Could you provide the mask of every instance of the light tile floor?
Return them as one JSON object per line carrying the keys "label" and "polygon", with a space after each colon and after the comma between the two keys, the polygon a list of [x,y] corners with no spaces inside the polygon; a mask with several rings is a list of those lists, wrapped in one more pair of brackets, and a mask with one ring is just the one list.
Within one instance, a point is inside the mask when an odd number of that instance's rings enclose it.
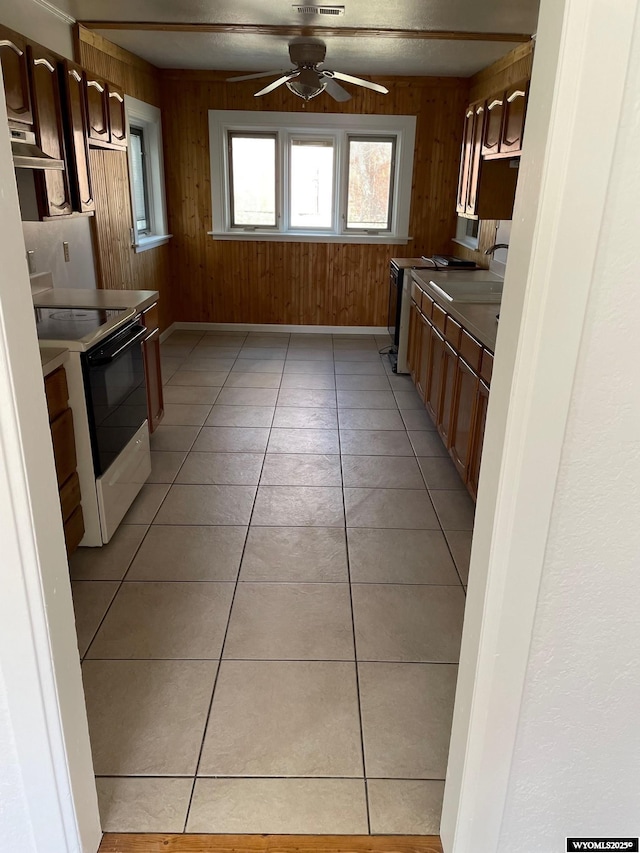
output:
{"label": "light tile floor", "polygon": [[102,822],[105,831],[249,833],[355,833],[425,834],[438,833],[468,571],[474,509],[408,377],[395,376],[378,350],[390,340],[368,336],[177,331],[162,345],[166,415],[152,439],[153,473],[109,546],[80,550],[71,560],[74,600]]}

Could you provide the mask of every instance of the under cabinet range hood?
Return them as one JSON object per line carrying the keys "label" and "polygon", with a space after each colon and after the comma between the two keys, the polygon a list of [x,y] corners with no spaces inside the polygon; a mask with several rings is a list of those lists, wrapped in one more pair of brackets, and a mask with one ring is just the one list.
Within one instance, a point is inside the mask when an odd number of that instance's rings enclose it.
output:
{"label": "under cabinet range hood", "polygon": [[37,147],[35,134],[29,131],[10,128],[10,132],[14,165],[16,168],[64,170],[65,166],[63,160],[53,158]]}

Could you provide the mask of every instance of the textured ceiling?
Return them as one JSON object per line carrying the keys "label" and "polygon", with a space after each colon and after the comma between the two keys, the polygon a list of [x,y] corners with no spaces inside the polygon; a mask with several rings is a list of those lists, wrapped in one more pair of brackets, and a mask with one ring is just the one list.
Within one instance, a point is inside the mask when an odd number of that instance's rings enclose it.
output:
{"label": "textured ceiling", "polygon": [[[237,24],[271,26],[320,26],[337,30],[341,27],[365,28],[532,34],[536,31],[539,0],[344,0],[345,15],[337,18],[326,16],[302,16],[293,9],[290,0],[124,0],[54,0],[55,5],[82,21],[206,24]],[[357,74],[379,74],[469,76],[504,55],[515,43],[491,41],[453,41],[334,36],[322,35],[328,49],[325,67]],[[161,67],[247,71],[288,68],[287,37],[269,34],[151,31],[106,28],[98,31],[108,39]]]}

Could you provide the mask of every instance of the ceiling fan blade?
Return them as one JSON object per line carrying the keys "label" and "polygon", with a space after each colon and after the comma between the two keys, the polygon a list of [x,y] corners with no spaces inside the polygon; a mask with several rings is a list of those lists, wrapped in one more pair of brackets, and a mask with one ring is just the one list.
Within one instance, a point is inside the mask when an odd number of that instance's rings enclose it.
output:
{"label": "ceiling fan blade", "polygon": [[388,94],[389,89],[379,84],[375,83],[356,77],[338,72],[325,70],[320,72],[325,76],[367,88],[382,94]]}
{"label": "ceiling fan blade", "polygon": [[299,71],[295,71],[286,74],[271,83],[261,90],[255,93],[253,97],[256,97],[267,94],[274,90],[281,85],[298,76],[300,72]]}
{"label": "ceiling fan blade", "polygon": [[327,82],[324,90],[334,99],[339,102],[343,102],[351,99],[351,95],[332,78],[327,78]]}
{"label": "ceiling fan blade", "polygon": [[236,82],[254,79],[288,73],[281,69],[262,72],[239,76],[228,78],[226,78],[226,82]]}

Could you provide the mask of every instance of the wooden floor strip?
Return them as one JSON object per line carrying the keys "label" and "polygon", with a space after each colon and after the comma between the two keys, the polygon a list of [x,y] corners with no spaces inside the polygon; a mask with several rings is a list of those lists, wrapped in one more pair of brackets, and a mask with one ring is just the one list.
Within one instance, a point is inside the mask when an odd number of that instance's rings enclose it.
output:
{"label": "wooden floor strip", "polygon": [[317,853],[443,853],[439,836],[363,836],[257,835],[166,834],[138,834],[106,833],[103,839],[98,853],[246,853]]}

